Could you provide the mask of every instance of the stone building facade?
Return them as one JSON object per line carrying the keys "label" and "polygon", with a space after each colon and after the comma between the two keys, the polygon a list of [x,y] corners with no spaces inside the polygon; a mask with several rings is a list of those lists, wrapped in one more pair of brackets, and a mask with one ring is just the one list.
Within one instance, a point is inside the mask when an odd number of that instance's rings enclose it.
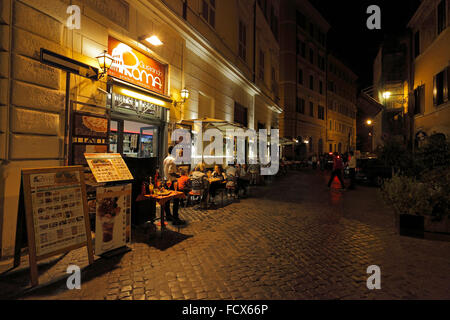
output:
{"label": "stone building facade", "polygon": [[284,0],[281,7],[280,20],[281,37],[280,42],[280,66],[281,104],[285,109],[280,121],[280,132],[285,137],[295,139],[299,141],[286,156],[291,157],[305,157],[320,152],[325,147],[326,137],[326,62],[327,57],[326,48],[326,36],[330,26],[315,8],[307,0]]}
{"label": "stone building facade", "polygon": [[327,76],[327,111],[326,115],[327,129],[327,139],[325,152],[336,152],[343,153],[356,149],[356,126],[357,104],[357,76],[337,58],[329,53],[327,67],[328,71]]}
{"label": "stone building facade", "polygon": [[424,0],[410,21],[408,27],[411,31],[411,41],[413,53],[410,87],[410,97],[409,112],[412,116],[413,122],[411,137],[418,145],[424,136],[429,136],[435,133],[445,134],[447,140],[450,136],[450,27],[450,0]]}
{"label": "stone building facade", "polygon": [[[13,253],[21,173],[22,168],[60,166],[68,162],[65,150],[65,118],[66,86],[65,72],[41,63],[39,53],[43,48],[98,68],[96,57],[105,50],[109,50],[109,39],[113,38],[139,53],[166,66],[166,89],[160,96],[130,85],[130,89],[145,95],[158,97],[166,101],[167,117],[158,122],[160,141],[158,152],[160,157],[165,155],[169,141],[168,133],[180,120],[207,117],[244,122],[248,128],[277,128],[280,110],[277,98],[279,48],[277,42],[271,40],[278,38],[278,4],[275,0],[263,9],[253,1],[193,1],[171,0],[160,1],[90,0],[71,1],[65,0],[5,0],[0,2],[0,237],[1,257],[9,257]],[[98,81],[72,75],[68,100],[81,102],[81,110],[85,104],[99,106],[103,113],[112,113],[108,100],[111,89],[111,77],[107,76]],[[67,28],[68,8],[71,4],[80,7],[80,28]],[[155,124],[141,115],[117,112],[117,120]],[[171,103],[178,100],[183,87],[189,89],[190,97],[185,103]],[[154,46],[144,40],[151,35],[157,35],[164,45]],[[240,118],[235,120],[236,108]],[[246,26],[240,27],[239,20]]]}

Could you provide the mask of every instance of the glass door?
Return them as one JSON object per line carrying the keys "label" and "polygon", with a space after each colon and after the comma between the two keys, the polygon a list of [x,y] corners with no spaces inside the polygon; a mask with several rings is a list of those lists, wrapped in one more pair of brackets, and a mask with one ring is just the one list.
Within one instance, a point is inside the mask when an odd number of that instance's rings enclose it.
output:
{"label": "glass door", "polygon": [[109,149],[110,153],[121,153],[123,157],[134,158],[148,158],[159,157],[158,150],[159,152],[159,126],[150,124],[116,118],[111,120],[110,128]]}
{"label": "glass door", "polygon": [[149,126],[145,127],[140,127],[140,145],[139,158],[149,158],[158,156],[158,128],[155,126]]}

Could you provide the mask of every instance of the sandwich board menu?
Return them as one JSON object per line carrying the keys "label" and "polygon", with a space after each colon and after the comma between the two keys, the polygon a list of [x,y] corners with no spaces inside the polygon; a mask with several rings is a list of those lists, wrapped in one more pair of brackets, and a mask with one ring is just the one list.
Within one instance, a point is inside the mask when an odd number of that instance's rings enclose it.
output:
{"label": "sandwich board menu", "polygon": [[84,155],[89,166],[92,172],[98,183],[118,181],[127,180],[132,180],[133,177],[128,168],[122,157],[120,153],[85,153]]}
{"label": "sandwich board menu", "polygon": [[88,251],[89,263],[93,262],[92,242],[87,207],[86,189],[84,179],[84,168],[80,165],[70,167],[60,167],[22,170],[23,197],[25,204],[25,213],[29,252],[31,281],[32,285],[38,285],[37,261],[82,247],[87,246]]}
{"label": "sandwich board menu", "polygon": [[108,251],[126,246],[131,241],[131,198],[132,184],[124,184],[118,186],[98,187],[96,195],[96,211],[97,209],[96,221],[95,254],[100,255]]}

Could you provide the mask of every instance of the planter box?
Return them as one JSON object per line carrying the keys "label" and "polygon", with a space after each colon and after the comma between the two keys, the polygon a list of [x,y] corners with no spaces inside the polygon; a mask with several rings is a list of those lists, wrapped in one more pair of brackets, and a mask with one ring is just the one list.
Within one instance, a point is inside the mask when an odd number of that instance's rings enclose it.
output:
{"label": "planter box", "polygon": [[406,214],[400,214],[399,217],[399,227],[400,235],[421,238],[425,237],[424,236],[424,218],[425,217],[421,216]]}
{"label": "planter box", "polygon": [[450,236],[450,216],[446,216],[444,217],[439,221],[433,221],[431,216],[426,216],[424,222],[424,230],[427,232],[440,233],[445,234],[449,234]]}
{"label": "planter box", "polygon": [[398,223],[399,231],[400,235],[426,239],[431,240],[450,241],[450,217],[446,216],[439,221],[433,221],[431,216],[420,216],[405,214],[400,214],[399,217]]}

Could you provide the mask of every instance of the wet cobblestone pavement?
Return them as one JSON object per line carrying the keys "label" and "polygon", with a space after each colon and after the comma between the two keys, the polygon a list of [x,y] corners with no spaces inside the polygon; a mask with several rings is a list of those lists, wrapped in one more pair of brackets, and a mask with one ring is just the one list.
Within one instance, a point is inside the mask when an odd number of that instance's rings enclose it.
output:
{"label": "wet cobblestone pavement", "polygon": [[[279,178],[270,186],[252,188],[252,197],[232,203],[216,210],[199,211],[192,208],[182,209],[180,216],[189,222],[179,231],[170,225],[162,240],[155,233],[151,237],[139,230],[135,231],[131,252],[108,259],[97,259],[95,263],[82,271],[82,290],[67,290],[64,276],[67,266],[72,263],[85,267],[88,261],[85,248],[74,251],[40,269],[40,283],[55,282],[19,297],[26,299],[137,299],[141,300],[198,299],[450,299],[450,242],[425,240],[398,236],[392,212],[384,205],[376,188],[360,186],[357,190],[344,192],[326,188],[327,176],[316,171],[293,172]],[[0,278],[0,296],[10,296],[28,285],[28,270],[24,269]],[[381,267],[381,290],[370,290],[366,288],[367,268],[370,264]]]}

